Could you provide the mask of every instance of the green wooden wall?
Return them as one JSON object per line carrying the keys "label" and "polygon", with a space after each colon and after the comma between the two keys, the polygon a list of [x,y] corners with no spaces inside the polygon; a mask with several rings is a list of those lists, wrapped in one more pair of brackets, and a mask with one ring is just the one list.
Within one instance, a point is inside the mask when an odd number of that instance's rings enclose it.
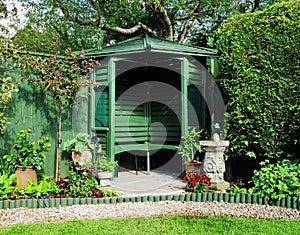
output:
{"label": "green wooden wall", "polygon": [[[7,111],[7,115],[11,124],[7,126],[7,128],[1,137],[0,142],[0,157],[8,153],[12,150],[16,136],[16,132],[21,129],[30,128],[32,129],[32,140],[37,140],[42,132],[46,132],[51,138],[51,149],[46,158],[44,167],[41,172],[47,175],[54,176],[55,174],[55,169],[57,125],[57,120],[56,109],[50,97],[42,93],[31,84],[27,84],[26,82],[21,82],[19,85],[19,92],[15,93],[9,105],[9,110]],[[71,111],[63,117],[63,141],[72,136]],[[66,164],[70,155],[64,153],[62,157],[62,176],[67,175],[68,167]],[[17,76],[15,79],[20,82],[20,80]]]}

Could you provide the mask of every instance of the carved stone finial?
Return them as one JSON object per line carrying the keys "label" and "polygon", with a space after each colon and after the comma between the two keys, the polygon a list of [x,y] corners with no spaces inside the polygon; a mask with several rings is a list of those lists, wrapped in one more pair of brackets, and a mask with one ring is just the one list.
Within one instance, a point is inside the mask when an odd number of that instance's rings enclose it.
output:
{"label": "carved stone finial", "polygon": [[212,137],[212,140],[216,142],[220,142],[220,137],[218,133],[214,133]]}

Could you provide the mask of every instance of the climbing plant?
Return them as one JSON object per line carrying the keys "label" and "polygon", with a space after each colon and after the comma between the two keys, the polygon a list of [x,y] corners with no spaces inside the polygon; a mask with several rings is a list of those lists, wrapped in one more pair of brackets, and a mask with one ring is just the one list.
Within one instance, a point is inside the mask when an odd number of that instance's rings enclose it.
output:
{"label": "climbing plant", "polygon": [[5,112],[8,108],[8,105],[12,97],[13,93],[18,91],[17,84],[18,83],[15,83],[10,75],[10,70],[13,66],[11,59],[15,56],[16,52],[16,48],[14,46],[9,40],[2,38],[0,38],[0,88],[1,86],[0,93],[0,133],[3,133],[9,121],[6,115],[5,117]]}
{"label": "climbing plant", "polygon": [[299,91],[300,79],[300,34],[300,2],[294,0],[275,5],[265,10],[248,14],[237,15],[225,21],[218,30],[217,48],[222,76],[222,85],[228,98],[227,109],[227,121],[228,125],[227,136],[231,143],[228,156],[245,156],[265,158],[275,158],[285,155],[287,147],[299,145],[300,121],[300,95]]}

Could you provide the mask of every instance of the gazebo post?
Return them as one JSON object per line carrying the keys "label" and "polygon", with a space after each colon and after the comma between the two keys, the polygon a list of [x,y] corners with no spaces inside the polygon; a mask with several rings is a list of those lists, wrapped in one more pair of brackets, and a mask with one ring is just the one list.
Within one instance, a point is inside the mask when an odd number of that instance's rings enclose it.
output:
{"label": "gazebo post", "polygon": [[108,75],[109,95],[109,124],[108,143],[108,148],[107,148],[110,161],[114,161],[115,145],[115,104],[116,84],[116,80],[115,82],[116,76],[115,67],[115,62],[113,58],[110,58],[108,62]]}

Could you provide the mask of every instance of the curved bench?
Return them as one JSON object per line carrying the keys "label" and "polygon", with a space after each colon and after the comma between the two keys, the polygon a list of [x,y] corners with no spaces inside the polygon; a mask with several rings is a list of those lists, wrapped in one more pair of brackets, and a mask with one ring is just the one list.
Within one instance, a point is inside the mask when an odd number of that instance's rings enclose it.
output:
{"label": "curved bench", "polygon": [[[147,154],[147,174],[150,174],[150,153],[148,153],[152,150],[163,149],[174,150],[178,150],[178,146],[176,145],[170,145],[162,144],[164,145],[159,144],[145,143],[143,144],[131,144],[117,145],[116,144],[114,153],[116,154],[124,152],[133,151],[145,151]],[[136,169],[136,174],[138,169],[136,155],[135,157]]]}

